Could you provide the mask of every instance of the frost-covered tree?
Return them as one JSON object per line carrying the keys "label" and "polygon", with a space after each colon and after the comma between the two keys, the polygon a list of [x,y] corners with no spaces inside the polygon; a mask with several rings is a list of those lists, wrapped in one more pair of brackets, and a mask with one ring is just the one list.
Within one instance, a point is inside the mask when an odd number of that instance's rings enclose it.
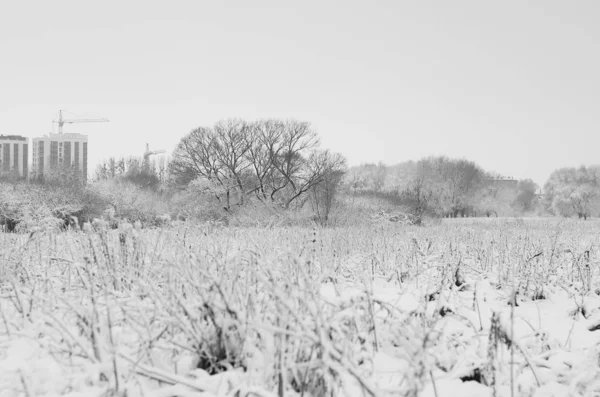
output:
{"label": "frost-covered tree", "polygon": [[371,192],[378,193],[384,191],[386,180],[391,169],[392,168],[380,163],[378,164],[365,164],[353,167],[346,173],[344,180],[344,184],[351,192]]}
{"label": "frost-covered tree", "polygon": [[497,184],[496,179],[493,178],[486,181],[483,187],[477,192],[475,200],[475,206],[478,212],[488,217],[493,216],[512,216],[517,214],[520,210],[517,205],[515,205],[518,195],[518,190],[510,185]]}
{"label": "frost-covered tree", "polygon": [[538,185],[530,179],[519,180],[517,187],[517,195],[514,202],[516,206],[521,208],[525,211],[531,211],[533,208],[534,202],[538,188]]}
{"label": "frost-covered tree", "polygon": [[403,162],[393,166],[373,165],[363,165],[359,167],[355,167],[349,171],[344,182],[346,188],[353,192],[369,194],[386,198],[398,205],[405,206],[412,215],[418,220],[426,213],[455,217],[469,212],[476,202],[477,194],[484,184],[487,175],[476,163],[463,159],[454,159],[443,157],[427,157],[416,162],[412,161]]}
{"label": "frost-covered tree", "polygon": [[424,173],[432,191],[437,200],[437,207],[439,213],[446,216],[455,217],[466,212],[470,206],[471,208],[475,203],[474,199],[477,193],[484,185],[486,174],[478,165],[473,162],[463,159],[452,159],[443,157],[432,157],[424,159],[419,162],[421,171],[419,171]]}
{"label": "frost-covered tree", "polygon": [[600,169],[597,167],[587,167],[583,166],[578,168],[565,168],[559,169],[553,172],[544,187],[546,204],[549,210],[556,215],[567,216],[577,215],[581,219],[586,219],[596,212],[599,206],[600,194]]}

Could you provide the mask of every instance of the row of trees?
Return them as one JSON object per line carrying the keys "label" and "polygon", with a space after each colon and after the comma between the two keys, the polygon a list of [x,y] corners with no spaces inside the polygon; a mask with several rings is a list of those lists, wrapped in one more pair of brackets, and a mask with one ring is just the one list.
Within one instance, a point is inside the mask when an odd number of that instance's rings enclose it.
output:
{"label": "row of trees", "polygon": [[150,188],[154,190],[168,182],[167,161],[165,157],[161,157],[157,159],[131,157],[125,158],[123,157],[119,158],[111,157],[106,160],[101,162],[97,167],[92,181],[100,181],[116,179],[123,179],[131,182],[141,187]]}
{"label": "row of trees", "polygon": [[[346,169],[346,159],[342,156],[320,148],[319,138],[308,122],[269,120],[250,122],[238,119],[222,120],[211,127],[198,127],[183,137],[167,161],[167,157],[145,158],[108,158],[97,166],[89,184],[83,180],[81,171],[74,167],[58,167],[47,172],[34,183],[58,190],[69,189],[75,193],[86,192],[98,193],[115,212],[130,219],[150,219],[155,214],[158,202],[162,202],[172,215],[216,219],[231,216],[233,210],[253,203],[264,202],[265,215],[277,209],[310,209],[318,222],[326,223],[336,200],[336,195]],[[133,210],[135,205],[147,207],[149,216],[143,216]],[[0,175],[0,181],[22,184],[18,175],[12,179]],[[237,216],[256,211],[256,207],[243,211],[236,211]]]}
{"label": "row of trees", "polygon": [[471,161],[444,157],[429,157],[416,162],[407,162],[392,166],[368,164],[350,169],[345,179],[344,185],[348,192],[386,197],[407,208],[417,220],[427,213],[432,215],[453,217],[466,215],[509,216],[530,213],[543,213],[559,216],[577,216],[582,219],[600,215],[600,166],[562,168],[553,172],[544,186],[543,194],[537,194],[541,190],[531,179],[517,181],[503,178],[487,172]]}
{"label": "row of trees", "polygon": [[[474,216],[509,216],[543,211],[554,215],[588,217],[600,214],[600,167],[563,168],[554,172],[544,187],[544,196],[538,197],[539,187],[531,180],[507,180],[484,170],[472,161],[441,156],[406,162],[392,166],[369,164],[348,169],[343,155],[320,149],[319,137],[307,122],[271,119],[250,122],[239,119],[227,119],[210,126],[198,127],[183,137],[167,162],[166,158],[110,158],[97,166],[93,181],[98,182],[115,180],[129,182],[139,188],[156,191],[160,187],[162,200],[180,193],[189,198],[211,197],[218,211],[230,212],[249,203],[258,202],[285,209],[310,207],[319,222],[325,223],[340,193],[384,198],[408,210],[418,224],[426,214],[441,217]],[[43,182],[50,185],[83,186],[82,174],[77,168],[60,168],[47,173]]]}
{"label": "row of trees", "polygon": [[393,166],[377,165],[365,165],[351,169],[345,179],[345,187],[352,193],[383,196],[407,208],[418,224],[425,214],[448,217],[480,215],[512,215],[517,212],[532,211],[538,186],[530,180],[515,181],[507,180],[485,171],[475,163],[464,159],[452,159],[442,156],[425,158],[416,162],[410,161]]}

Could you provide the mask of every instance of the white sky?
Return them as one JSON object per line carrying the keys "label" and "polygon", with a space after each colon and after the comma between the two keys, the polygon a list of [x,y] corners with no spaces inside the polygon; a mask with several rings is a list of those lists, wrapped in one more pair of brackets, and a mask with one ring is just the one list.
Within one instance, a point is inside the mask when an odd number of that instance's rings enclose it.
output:
{"label": "white sky", "polygon": [[49,132],[58,109],[66,109],[78,115],[110,118],[111,123],[66,125],[65,132],[90,133],[90,175],[99,160],[114,155],[141,155],[147,141],[153,149],[173,150],[180,138],[192,129],[230,116],[251,119],[267,117],[294,118],[313,122],[325,146],[346,155],[352,165],[380,161],[390,164],[436,154],[472,159],[486,169],[518,178],[531,177],[541,185],[557,167],[600,163],[600,51],[600,2],[592,0],[414,1],[216,1],[52,0],[26,1],[0,0],[0,134],[20,134],[33,137]]}

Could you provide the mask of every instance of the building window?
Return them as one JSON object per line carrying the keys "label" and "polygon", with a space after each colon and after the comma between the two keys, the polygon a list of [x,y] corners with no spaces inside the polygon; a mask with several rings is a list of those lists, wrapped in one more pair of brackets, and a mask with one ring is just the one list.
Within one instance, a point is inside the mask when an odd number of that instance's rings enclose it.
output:
{"label": "building window", "polygon": [[13,153],[13,169],[17,172],[19,172],[19,144],[17,143],[14,144]]}
{"label": "building window", "polygon": [[80,142],[74,142],[75,146],[74,159],[74,163],[78,168],[81,162],[80,159]]}
{"label": "building window", "polygon": [[87,158],[88,144],[87,142],[83,142],[83,165],[82,163],[83,169],[83,179],[85,183],[87,180]]}
{"label": "building window", "polygon": [[10,171],[10,144],[4,144],[3,147],[3,170],[7,172]]}
{"label": "building window", "polygon": [[22,175],[24,178],[28,178],[28,144],[23,144],[23,171]]}
{"label": "building window", "polygon": [[64,154],[63,158],[64,160],[64,164],[66,167],[70,167],[71,165],[71,142],[69,141],[64,143]]}
{"label": "building window", "polygon": [[58,142],[56,141],[51,141],[50,150],[50,167],[53,169],[57,167],[58,165]]}
{"label": "building window", "polygon": [[38,173],[40,177],[43,176],[44,170],[44,156],[45,146],[43,141],[38,143],[38,164],[39,170],[38,168]]}

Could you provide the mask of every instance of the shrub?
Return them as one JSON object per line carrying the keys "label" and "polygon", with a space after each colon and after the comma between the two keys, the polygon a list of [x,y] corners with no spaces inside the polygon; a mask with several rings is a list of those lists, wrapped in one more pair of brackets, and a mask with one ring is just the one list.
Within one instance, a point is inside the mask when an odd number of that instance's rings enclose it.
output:
{"label": "shrub", "polygon": [[143,189],[131,182],[124,180],[107,180],[96,183],[89,187],[92,191],[101,196],[107,205],[103,209],[102,214],[106,216],[109,215],[107,220],[126,220],[132,222],[138,221],[146,225],[156,225],[158,217],[171,212],[170,201],[165,195],[151,190]]}
{"label": "shrub", "polygon": [[85,221],[100,216],[107,204],[99,195],[87,188],[61,185],[52,185],[30,184],[22,182],[13,184],[0,183],[0,222],[7,231],[19,231],[26,232],[37,227],[63,228],[67,226],[81,225]]}

